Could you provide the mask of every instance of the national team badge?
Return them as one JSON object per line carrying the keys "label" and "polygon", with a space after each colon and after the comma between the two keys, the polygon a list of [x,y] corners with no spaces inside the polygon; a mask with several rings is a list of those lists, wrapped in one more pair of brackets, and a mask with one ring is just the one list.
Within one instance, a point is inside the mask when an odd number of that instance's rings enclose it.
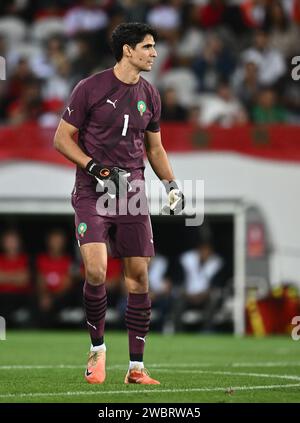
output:
{"label": "national team badge", "polygon": [[87,227],[86,223],[83,222],[79,224],[78,227],[78,234],[81,236],[79,237],[83,237],[85,232],[86,232],[87,228]]}
{"label": "national team badge", "polygon": [[146,106],[145,102],[141,100],[139,102],[138,100],[137,107],[138,111],[139,111],[141,116],[143,116],[143,114],[146,110],[147,107]]}

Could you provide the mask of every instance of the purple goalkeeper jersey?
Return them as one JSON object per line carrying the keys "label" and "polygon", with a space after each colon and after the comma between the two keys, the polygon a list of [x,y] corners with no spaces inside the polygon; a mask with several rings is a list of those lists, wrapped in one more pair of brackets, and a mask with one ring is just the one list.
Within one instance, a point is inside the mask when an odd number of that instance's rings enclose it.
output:
{"label": "purple goalkeeper jersey", "polygon": [[[144,139],[145,131],[158,132],[160,129],[159,124],[161,105],[159,92],[141,76],[136,84],[127,84],[119,80],[114,74],[113,69],[109,69],[91,76],[79,82],[72,92],[68,106],[62,117],[65,121],[79,129],[79,145],[83,151],[97,162],[108,167],[116,166],[131,171],[144,168]],[[95,181],[84,169],[77,167],[76,178],[76,187],[88,189],[94,187]]]}

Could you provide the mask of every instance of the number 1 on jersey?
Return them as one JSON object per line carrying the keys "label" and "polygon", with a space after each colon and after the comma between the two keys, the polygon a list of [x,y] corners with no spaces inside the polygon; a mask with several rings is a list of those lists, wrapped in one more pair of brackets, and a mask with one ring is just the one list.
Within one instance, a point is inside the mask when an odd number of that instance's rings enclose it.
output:
{"label": "number 1 on jersey", "polygon": [[127,130],[128,128],[129,116],[130,115],[126,114],[124,116],[124,124],[122,132],[122,136],[126,136]]}

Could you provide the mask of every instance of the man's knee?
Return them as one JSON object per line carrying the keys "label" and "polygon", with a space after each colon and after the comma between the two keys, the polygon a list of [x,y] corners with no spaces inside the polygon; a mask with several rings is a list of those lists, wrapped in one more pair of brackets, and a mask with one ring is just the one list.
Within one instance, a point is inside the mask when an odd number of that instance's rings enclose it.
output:
{"label": "man's knee", "polygon": [[87,263],[85,271],[86,275],[86,279],[87,279],[89,283],[97,285],[105,282],[106,274],[106,267],[99,265],[101,264],[95,263]]}
{"label": "man's knee", "polygon": [[148,292],[148,276],[147,272],[137,272],[129,277],[125,275],[125,279],[127,283],[127,287],[129,288],[129,292],[134,293],[143,293]]}

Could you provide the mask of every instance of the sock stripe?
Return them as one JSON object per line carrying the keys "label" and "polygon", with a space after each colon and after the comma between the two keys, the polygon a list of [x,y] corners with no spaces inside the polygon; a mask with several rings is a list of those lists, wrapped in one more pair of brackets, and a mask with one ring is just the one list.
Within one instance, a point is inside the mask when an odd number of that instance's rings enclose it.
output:
{"label": "sock stripe", "polygon": [[143,337],[147,335],[149,331],[150,330],[146,329],[144,331],[140,329],[138,329],[129,325],[127,325],[127,329],[131,329],[129,330],[133,331],[133,335],[139,336],[143,336]]}
{"label": "sock stripe", "polygon": [[98,319],[100,320],[104,318],[106,314],[106,308],[99,317]]}
{"label": "sock stripe", "polygon": [[103,307],[95,309],[97,308],[91,308],[87,306],[85,306],[86,313],[87,312],[88,312],[92,314],[94,313],[101,312],[101,311],[106,309],[107,307],[106,305]]}
{"label": "sock stripe", "polygon": [[93,302],[101,301],[105,298],[107,297],[106,291],[101,297],[95,296],[85,295],[83,298],[86,300]]}
{"label": "sock stripe", "polygon": [[150,324],[150,322],[146,324],[142,325],[140,325],[134,322],[130,321],[126,319],[125,318],[126,324],[128,324],[134,326],[138,328],[146,329],[149,328]]}
{"label": "sock stripe", "polygon": [[98,323],[99,321],[105,317],[106,312],[105,310],[102,314],[92,315],[89,314],[89,319],[86,319],[91,323]]}
{"label": "sock stripe", "polygon": [[84,304],[90,306],[88,307],[94,308],[102,306],[103,304],[107,303],[107,298],[105,295],[104,298],[95,300],[91,300],[86,298],[84,298]]}
{"label": "sock stripe", "polygon": [[93,345],[100,345],[103,343],[103,339],[105,323],[105,317],[107,306],[107,296],[106,291],[104,285],[99,286],[95,287],[91,285],[86,281],[84,286],[83,293],[83,304],[85,311],[86,319],[89,324],[87,327],[90,334],[91,340]]}
{"label": "sock stripe", "polygon": [[146,323],[151,321],[150,316],[146,318],[138,319],[134,316],[132,316],[125,314],[125,319],[141,324]]}
{"label": "sock stripe", "polygon": [[134,318],[131,316],[125,315],[125,320],[127,321],[136,322],[138,324],[146,324],[150,323],[151,318],[143,319],[138,319]]}
{"label": "sock stripe", "polygon": [[[151,301],[148,293],[146,294],[129,294],[127,301],[127,305],[125,315],[125,323],[127,328],[129,341],[129,354],[131,358],[133,356],[138,357],[139,361],[143,361],[143,357],[145,345],[145,342],[141,342],[141,340],[136,338],[142,337],[143,338],[148,334],[151,320]],[[130,358],[131,362],[135,360]]]}
{"label": "sock stripe", "polygon": [[132,313],[131,311],[127,310],[126,309],[126,314],[131,316],[134,317],[150,318],[151,315],[151,311],[146,313],[138,312],[140,313]]}
{"label": "sock stripe", "polygon": [[131,310],[133,312],[142,311],[147,312],[151,312],[151,306],[147,307],[138,308],[130,306],[131,305],[127,304],[127,309]]}
{"label": "sock stripe", "polygon": [[107,307],[107,303],[105,303],[100,306],[96,307],[92,307],[88,304],[85,305],[86,309],[92,312],[105,309]]}

